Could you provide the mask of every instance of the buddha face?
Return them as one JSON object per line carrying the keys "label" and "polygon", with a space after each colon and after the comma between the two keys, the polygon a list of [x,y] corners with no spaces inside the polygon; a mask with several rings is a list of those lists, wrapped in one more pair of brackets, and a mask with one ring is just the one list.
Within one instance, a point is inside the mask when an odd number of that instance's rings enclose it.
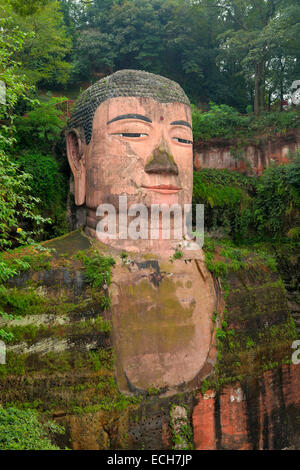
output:
{"label": "buddha face", "polygon": [[75,182],[75,203],[80,206],[85,202],[89,211],[88,224],[93,222],[95,211],[100,204],[109,203],[118,208],[120,195],[126,195],[129,203],[141,203],[149,207],[153,204],[191,204],[193,175],[192,126],[190,106],[180,103],[160,103],[151,98],[119,97],[107,100],[98,107],[94,116],[92,137],[89,145],[85,145],[76,129],[67,135],[67,151]]}

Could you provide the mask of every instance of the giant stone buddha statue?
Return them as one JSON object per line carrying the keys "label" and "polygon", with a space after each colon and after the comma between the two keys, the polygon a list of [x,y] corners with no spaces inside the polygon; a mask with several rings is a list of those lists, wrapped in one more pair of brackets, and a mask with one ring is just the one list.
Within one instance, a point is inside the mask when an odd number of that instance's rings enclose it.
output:
{"label": "giant stone buddha statue", "polygon": [[[76,206],[86,209],[86,234],[122,255],[113,272],[111,289],[112,303],[111,315],[113,326],[113,339],[116,358],[116,373],[119,386],[122,391],[135,393],[153,387],[166,391],[172,391],[196,385],[211,372],[216,354],[214,339],[215,324],[212,319],[214,311],[222,311],[222,302],[218,282],[206,268],[202,250],[186,250],[179,241],[164,236],[164,230],[159,221],[158,236],[127,238],[127,226],[134,217],[124,218],[120,211],[120,197],[129,215],[131,208],[141,204],[147,209],[161,205],[168,207],[175,205],[182,207],[191,203],[193,182],[193,146],[191,108],[187,96],[178,84],[166,78],[146,72],[133,70],[122,70],[98,81],[81,94],[70,119],[66,133],[67,153],[74,180],[74,194]],[[106,236],[106,232],[98,229],[101,218],[111,205],[115,208],[117,226],[113,237]],[[179,242],[182,255],[180,259],[171,258]],[[147,223],[147,235],[151,230],[152,218]],[[171,213],[171,228],[174,228],[174,217]]]}

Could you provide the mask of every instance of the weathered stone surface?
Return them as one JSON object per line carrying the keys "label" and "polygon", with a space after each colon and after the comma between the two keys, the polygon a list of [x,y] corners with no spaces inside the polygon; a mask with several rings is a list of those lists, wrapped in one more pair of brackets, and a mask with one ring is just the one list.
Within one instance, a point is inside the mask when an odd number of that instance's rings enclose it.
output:
{"label": "weathered stone surface", "polygon": [[[102,410],[92,413],[88,413],[81,415],[70,415],[56,418],[56,421],[67,429],[67,436],[65,436],[66,444],[71,444],[72,450],[92,450],[115,449],[127,449],[128,410],[121,413],[116,412],[108,413]],[[63,444],[62,438],[58,444]]]}
{"label": "weathered stone surface", "polygon": [[[177,260],[172,263],[169,259],[158,258],[150,260],[132,259],[131,263],[118,265],[114,270],[112,288],[112,314],[114,345],[117,361],[117,375],[119,386],[123,391],[145,391],[151,387],[175,389],[179,386],[186,388],[200,378],[209,374],[215,359],[213,312],[221,309],[220,293],[216,291],[216,286],[213,278],[202,259],[194,260]],[[198,272],[201,265],[202,275]]]}
{"label": "weathered stone surface", "polygon": [[[95,293],[86,281],[83,266],[76,254],[83,249],[87,254],[91,244],[85,235],[79,231],[45,245],[58,250],[47,258],[47,268],[32,270],[11,281],[8,288],[15,294],[26,295],[27,289],[31,289],[43,299],[36,314],[26,315],[18,325],[18,320],[8,320],[7,327],[29,328],[27,337],[25,332],[20,340],[7,347],[7,364],[0,367],[0,391],[2,403],[29,404],[42,412],[46,412],[66,426],[66,434],[58,440],[59,445],[79,449],[132,448],[167,449],[172,447],[169,413],[172,405],[181,406],[183,401],[191,410],[193,397],[188,393],[180,398],[174,398],[174,390],[166,394],[167,386],[161,390],[154,389],[156,384],[149,381],[150,390],[143,388],[141,400],[131,395],[121,395],[114,380],[114,365],[109,332],[98,331],[95,322],[103,313]],[[121,332],[128,330],[129,349],[135,345],[133,338],[140,328],[140,339],[136,336],[136,343],[141,347],[137,351],[143,361],[143,343],[149,347],[153,342],[155,355],[161,347],[162,356],[166,352],[173,357],[173,379],[176,373],[176,362],[184,349],[193,345],[198,349],[204,346],[210,347],[214,340],[213,329],[206,329],[207,337],[203,343],[197,335],[190,346],[190,330],[193,338],[193,327],[201,327],[201,319],[207,319],[210,324],[213,310],[218,307],[216,289],[212,276],[205,268],[203,259],[183,260],[164,260],[147,256],[128,256],[125,263],[118,250],[110,250],[93,239],[93,249],[114,257],[117,264],[113,271],[110,289],[113,300],[119,286],[129,295],[133,294],[132,303],[136,297],[138,301],[134,309],[126,299],[121,304],[128,316],[121,321]],[[204,286],[203,299],[206,303],[198,310],[199,325],[193,316],[195,289],[192,280],[200,289]],[[159,374],[167,385],[169,378],[168,363],[159,363]],[[148,301],[152,306],[153,320],[141,321]],[[147,381],[149,368],[139,369],[139,379]],[[215,352],[213,348],[208,358],[210,362],[205,374],[211,370]],[[122,358],[117,348],[115,352],[117,365]],[[189,334],[180,335],[186,325]],[[134,327],[134,315],[139,319]],[[199,360],[191,347],[190,352]],[[207,359],[208,351],[201,358]],[[133,284],[128,284],[130,276]],[[189,272],[193,273],[190,279]]]}
{"label": "weathered stone surface", "polygon": [[225,319],[228,324],[228,330],[234,333],[224,342],[215,380],[215,391],[198,395],[198,402],[193,412],[194,441],[196,449],[236,449],[241,450],[298,448],[300,436],[299,417],[299,392],[300,366],[289,364],[292,356],[292,339],[296,333],[290,318],[286,291],[279,273],[259,263],[229,273],[227,278],[228,288]]}
{"label": "weathered stone surface", "polygon": [[287,156],[289,152],[293,152],[300,148],[300,134],[299,130],[289,132],[283,136],[276,136],[265,139],[261,138],[259,143],[254,142],[242,148],[242,158],[236,160],[231,151],[238,143],[229,139],[217,139],[205,142],[200,140],[194,144],[194,161],[195,169],[199,171],[204,168],[227,169],[241,171],[249,171],[249,166],[255,174],[261,174],[266,167],[268,167],[271,162],[284,163],[288,162]]}
{"label": "weathered stone surface", "polygon": [[193,412],[193,422],[195,447],[199,450],[216,448],[223,449],[250,450],[254,449],[269,450],[289,448],[298,449],[300,444],[300,430],[299,426],[300,406],[300,398],[299,394],[300,378],[299,366],[291,365],[285,365],[274,371],[267,371],[258,381],[243,390],[239,384],[225,387],[217,397],[198,396],[198,402]]}
{"label": "weathered stone surface", "polygon": [[208,390],[203,396],[199,395],[199,399],[197,404],[193,410],[193,420],[194,442],[196,450],[215,450],[216,448],[215,416],[215,390]]}
{"label": "weathered stone surface", "polygon": [[[279,365],[292,355],[291,345],[273,336],[267,344],[263,336],[272,328],[284,325],[288,318],[287,295],[278,273],[274,273],[259,264],[229,274],[230,292],[226,300],[228,327],[234,327],[237,333],[253,340],[255,347],[224,355],[221,362],[223,376],[230,381],[195,398],[192,389],[199,389],[202,379],[211,373],[215,355],[212,315],[214,309],[221,313],[223,307],[218,284],[207,270],[199,254],[189,261],[186,256],[173,262],[153,255],[128,255],[124,262],[118,250],[110,250],[93,240],[93,248],[113,255],[117,263],[113,271],[110,289],[113,301],[112,311],[116,364],[113,358],[109,334],[94,330],[93,322],[87,330],[84,323],[101,316],[101,309],[93,300],[75,252],[90,247],[90,241],[80,231],[65,238],[65,248],[60,240],[52,241],[52,246],[61,246],[61,256],[54,253],[48,269],[28,272],[25,278],[13,280],[21,292],[26,292],[26,281],[50,302],[39,314],[25,317],[23,328],[36,318],[38,331],[35,337],[14,343],[9,348],[16,346],[20,351],[7,351],[7,366],[0,364],[0,392],[2,404],[12,403],[34,407],[66,426],[66,434],[58,439],[59,446],[77,449],[169,449],[173,447],[170,417],[170,411],[176,407],[186,406],[188,422],[192,417],[195,447],[199,449],[269,449],[300,448],[299,416],[300,412],[300,368],[295,365]],[[66,350],[42,351],[38,348],[45,346],[63,344]],[[121,389],[128,393],[121,395],[114,380],[115,372]],[[211,329],[203,329],[201,322],[210,323]],[[91,346],[91,333],[98,344]],[[242,370],[243,380],[236,378]],[[154,359],[148,360],[149,351]],[[204,355],[205,347],[211,350]],[[190,355],[185,358],[184,349]],[[202,358],[206,364],[201,368]],[[190,379],[196,373],[195,381]]]}
{"label": "weathered stone surface", "polygon": [[172,449],[176,444],[172,430],[173,422],[172,424],[171,413],[174,408],[180,409],[185,408],[186,411],[185,426],[191,422],[191,411],[194,405],[194,398],[192,393],[188,392],[171,395],[150,395],[140,403],[136,409],[131,411],[128,427],[128,435],[127,448],[135,450],[147,449],[152,450],[162,449],[160,450]]}
{"label": "weathered stone surface", "polygon": [[221,448],[236,450],[234,449],[245,450],[250,449],[247,437],[247,419],[245,399],[243,392],[239,384],[238,384],[233,387],[227,387],[222,391],[220,399],[220,418],[221,440]]}

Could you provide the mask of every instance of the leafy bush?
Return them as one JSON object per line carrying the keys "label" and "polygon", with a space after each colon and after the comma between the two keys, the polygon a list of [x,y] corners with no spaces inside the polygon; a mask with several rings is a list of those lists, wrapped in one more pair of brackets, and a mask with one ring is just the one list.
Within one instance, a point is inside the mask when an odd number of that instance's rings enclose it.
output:
{"label": "leafy bush", "polygon": [[254,137],[256,135],[270,135],[278,133],[286,133],[288,129],[296,128],[300,126],[300,110],[298,109],[282,112],[266,112],[257,117],[253,114],[249,114],[243,115],[233,108],[226,105],[217,105],[211,102],[209,112],[203,112],[194,106],[192,115],[193,119],[193,126],[194,140],[202,139],[206,141],[215,138],[223,138],[227,139],[246,138]]}
{"label": "leafy bush", "polygon": [[[22,259],[18,259],[16,258],[9,262],[7,260],[3,259],[2,255],[0,255],[0,283],[5,282],[10,278],[16,275],[18,275],[22,272],[25,271],[30,268],[30,264],[26,261]],[[1,289],[1,284],[0,287]]]}
{"label": "leafy bush", "polygon": [[290,184],[294,191],[295,197],[298,198],[300,197],[300,150],[293,152],[289,153],[288,157],[291,162],[287,167],[287,175],[288,183]]}
{"label": "leafy bush", "polygon": [[[11,18],[0,18],[0,77],[7,85],[6,106],[0,106],[0,119],[3,123],[0,133],[0,251],[22,244],[31,243],[34,238],[39,238],[43,226],[48,220],[37,213],[39,201],[32,188],[32,178],[30,174],[21,170],[19,165],[13,160],[14,147],[16,143],[16,129],[14,124],[16,117],[16,107],[20,101],[25,101],[33,106],[37,103],[28,96],[33,91],[20,69],[20,63],[14,60],[16,52],[22,54],[24,40],[32,35],[23,33],[19,28],[14,26]],[[28,139],[30,143],[35,130],[31,129]],[[39,126],[43,121],[43,116],[38,116],[41,121],[35,123]]]}
{"label": "leafy bush", "polygon": [[62,111],[58,109],[58,105],[64,102],[65,98],[49,98],[44,102],[37,102],[31,110],[26,114],[15,119],[16,143],[13,154],[23,170],[32,176],[31,183],[33,190],[33,194],[39,199],[38,208],[43,216],[51,218],[52,225],[43,227],[44,234],[43,239],[51,238],[62,235],[67,231],[66,220],[66,205],[68,185],[67,183],[68,177],[64,168],[63,169],[64,162],[56,160],[53,155],[53,149],[59,139],[63,127],[65,123]]}
{"label": "leafy bush", "polygon": [[40,200],[37,206],[43,216],[51,218],[52,224],[44,226],[43,239],[51,238],[62,235],[67,232],[66,219],[66,205],[68,186],[68,180],[65,174],[62,173],[60,166],[56,159],[50,155],[45,155],[34,151],[28,152],[22,155],[18,156],[18,162],[22,170],[31,175],[31,185],[34,191],[34,195]]}
{"label": "leafy bush", "polygon": [[283,240],[289,238],[295,240],[299,240],[300,226],[300,158],[295,154],[291,163],[267,168],[261,177],[249,177],[227,170],[204,169],[194,174],[193,204],[205,204],[205,230],[210,231],[221,231],[221,235],[230,235],[236,243],[245,240]]}
{"label": "leafy bush", "polygon": [[63,201],[60,201],[65,197],[66,199],[66,184],[57,162],[52,156],[39,153],[27,153],[18,157],[18,162],[24,171],[32,175],[31,183],[36,197],[40,200],[39,206],[43,209],[52,210]]}
{"label": "leafy bush", "polygon": [[19,165],[13,162],[4,152],[0,150],[0,251],[9,248],[22,244],[33,242],[33,237],[38,238],[41,232],[42,225],[49,221],[37,213],[37,206],[39,199],[33,196],[31,184],[32,177],[27,173],[20,170]]}
{"label": "leafy bush", "polygon": [[280,239],[285,237],[287,233],[296,225],[300,225],[300,194],[299,187],[300,165],[300,160],[287,165],[273,166],[267,169],[261,177],[257,189],[257,193],[255,201],[254,213],[258,232],[261,237],[269,236],[274,239]]}
{"label": "leafy bush", "polygon": [[115,265],[115,260],[111,256],[107,256],[101,255],[97,252],[95,252],[89,257],[83,252],[78,252],[77,257],[81,259],[85,268],[85,275],[86,279],[92,286],[92,287],[97,289],[105,286],[109,286],[111,281],[111,267]]}
{"label": "leafy bush", "polygon": [[193,126],[194,138],[195,140],[202,139],[207,140],[218,137],[231,138],[234,130],[238,128],[246,126],[246,122],[249,118],[246,115],[246,119],[233,108],[227,105],[217,105],[211,102],[210,105],[210,110],[207,112],[202,112],[194,107],[192,115],[193,119]]}
{"label": "leafy bush", "polygon": [[58,104],[63,103],[68,98],[62,98],[53,97],[45,99],[46,101],[40,101],[28,112],[24,115],[16,118],[15,123],[17,134],[17,142],[23,148],[35,149],[49,151],[53,145],[54,142],[58,140],[61,131],[65,124],[63,112],[58,108]]}
{"label": "leafy bush", "polygon": [[57,446],[53,445],[50,439],[51,435],[64,433],[64,429],[60,426],[51,421],[44,423],[40,423],[38,414],[35,410],[27,409],[23,410],[12,407],[4,408],[0,406],[0,450],[60,450]]}
{"label": "leafy bush", "polygon": [[256,179],[251,177],[247,177],[240,174],[226,170],[205,169],[194,173],[193,204],[205,204],[205,210],[204,214],[205,220],[205,229],[209,231],[214,231],[220,229],[226,234],[231,236],[236,239],[246,238],[252,228],[253,221],[252,204],[252,195],[255,191]]}

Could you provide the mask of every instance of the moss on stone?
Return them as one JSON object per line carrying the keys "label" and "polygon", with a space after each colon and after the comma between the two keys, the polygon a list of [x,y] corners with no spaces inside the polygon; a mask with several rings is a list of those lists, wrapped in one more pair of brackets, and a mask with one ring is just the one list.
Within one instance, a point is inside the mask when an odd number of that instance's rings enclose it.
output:
{"label": "moss on stone", "polygon": [[[134,286],[128,286],[124,289],[127,290],[126,297],[128,300],[128,315],[125,314],[120,317],[120,327],[123,332],[127,331],[130,336],[130,341],[127,342],[127,350],[122,352],[125,356],[137,353],[140,349],[144,350],[145,344],[151,343],[155,340],[160,346],[161,350],[165,352],[182,347],[193,337],[194,330],[191,325],[185,325],[185,320],[190,319],[193,314],[193,308],[184,308],[180,303],[174,294],[176,287],[172,281],[168,279],[164,279],[159,286],[159,293],[148,281],[141,281]],[[153,306],[143,316],[143,330],[139,330],[136,326],[140,322],[139,318],[141,314],[138,300],[142,298],[147,299]],[[181,324],[181,328],[177,327]]]}
{"label": "moss on stone", "polygon": [[223,317],[222,329],[217,327],[218,356],[213,375],[207,379],[203,385],[204,391],[210,388],[220,389],[227,384],[238,382],[243,383],[250,378],[260,377],[266,371],[282,365],[291,363],[291,345],[297,334],[294,321],[289,314],[286,292],[284,283],[277,271],[277,263],[273,254],[266,251],[265,247],[256,246],[256,251],[246,251],[242,248],[233,247],[227,242],[219,249],[215,241],[207,240],[206,259],[208,268],[216,275],[220,276],[223,289],[225,293],[226,307]]}

